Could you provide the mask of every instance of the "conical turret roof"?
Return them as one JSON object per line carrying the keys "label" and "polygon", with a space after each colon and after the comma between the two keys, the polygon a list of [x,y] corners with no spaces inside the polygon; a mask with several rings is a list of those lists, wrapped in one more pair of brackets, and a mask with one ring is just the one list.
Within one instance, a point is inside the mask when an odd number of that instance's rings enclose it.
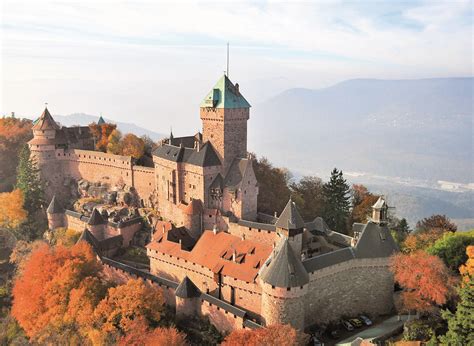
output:
{"label": "conical turret roof", "polygon": [[64,209],[61,204],[57,201],[56,196],[54,195],[47,209],[47,213],[52,214],[57,214],[64,213]]}
{"label": "conical turret roof", "polygon": [[175,292],[175,296],[182,298],[190,298],[199,297],[201,293],[194,283],[186,276],[185,277],[178,286]]}
{"label": "conical turret roof", "polygon": [[106,123],[102,116],[100,116],[98,120],[98,123],[96,124],[101,125]]}
{"label": "conical turret roof", "polygon": [[105,222],[99,211],[98,211],[95,207],[90,218],[88,224],[89,225],[93,226],[96,225],[104,224]]}
{"label": "conical turret roof", "polygon": [[295,203],[290,199],[275,224],[276,227],[282,228],[288,230],[302,229],[305,225],[304,221],[299,212],[297,208]]}
{"label": "conical turret roof", "polygon": [[377,209],[381,209],[387,206],[386,202],[383,196],[380,196],[376,202],[372,207],[372,208]]}
{"label": "conical turret roof", "polygon": [[40,130],[55,129],[59,129],[59,125],[55,122],[48,110],[46,107],[45,109],[41,116],[36,120],[34,126],[31,128],[34,130]]}
{"label": "conical turret roof", "polygon": [[276,287],[295,287],[302,286],[309,282],[309,276],[300,259],[295,254],[292,249],[288,239],[285,236],[281,241],[278,246],[274,251],[270,259],[270,263],[266,264],[262,269],[260,275],[261,279],[266,283]]}

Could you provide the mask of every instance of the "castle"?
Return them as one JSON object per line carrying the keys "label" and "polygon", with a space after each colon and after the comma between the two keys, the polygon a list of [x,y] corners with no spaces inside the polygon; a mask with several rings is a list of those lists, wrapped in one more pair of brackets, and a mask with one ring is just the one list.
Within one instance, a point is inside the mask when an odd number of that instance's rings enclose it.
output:
{"label": "castle", "polygon": [[[49,228],[68,227],[83,231],[81,239],[90,242],[102,256],[105,264],[147,279],[164,287],[168,304],[175,306],[178,315],[208,315],[216,326],[223,331],[279,323],[289,323],[300,329],[337,320],[342,317],[360,314],[378,315],[390,312],[393,306],[393,278],[389,270],[389,256],[398,249],[386,225],[387,206],[382,197],[374,206],[372,218],[367,224],[354,224],[354,238],[329,229],[323,219],[303,220],[294,202],[290,200],[280,215],[265,215],[257,211],[258,184],[247,148],[247,127],[250,105],[241,93],[238,84],[234,84],[224,74],[200,104],[200,117],[202,121],[202,133],[180,138],[172,136],[162,141],[153,154],[153,167],[137,166],[132,158],[95,151],[88,127],[61,128],[46,109],[33,126],[34,137],[29,143],[32,155],[38,162],[49,196],[54,196],[48,209]],[[63,209],[57,199],[64,201],[67,182],[81,179],[107,186],[117,185],[131,187],[138,197],[138,204],[155,210],[161,217],[154,225],[153,237],[146,247],[150,263],[149,272],[138,272],[114,261],[112,257],[117,248],[130,245],[134,234],[141,226],[141,218],[134,214],[124,219],[115,219],[105,210],[94,209],[89,216]]]}

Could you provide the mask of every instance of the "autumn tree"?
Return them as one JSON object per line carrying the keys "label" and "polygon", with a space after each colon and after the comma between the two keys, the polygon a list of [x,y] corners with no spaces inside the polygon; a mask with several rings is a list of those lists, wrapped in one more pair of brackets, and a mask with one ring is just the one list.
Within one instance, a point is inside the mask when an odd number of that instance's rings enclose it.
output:
{"label": "autumn tree", "polygon": [[459,271],[464,280],[469,280],[470,277],[474,277],[474,246],[468,246],[466,249],[466,254],[468,258],[467,259],[465,263],[459,267]]}
{"label": "autumn tree", "polygon": [[343,176],[343,173],[334,168],[329,181],[323,185],[324,205],[324,210],[323,217],[330,229],[347,234],[348,219],[350,207],[350,188]]}
{"label": "autumn tree", "polygon": [[259,159],[253,159],[253,166],[257,180],[259,184],[258,211],[261,212],[272,215],[276,212],[279,213],[283,210],[290,197],[291,192],[288,185],[291,177],[289,172],[287,169],[274,167],[267,158],[263,157]]}
{"label": "autumn tree", "polygon": [[468,256],[466,252],[466,248],[471,245],[474,246],[474,230],[469,232],[451,233],[452,232],[445,233],[443,237],[439,239],[431,246],[426,250],[430,254],[435,255],[442,259],[448,268],[450,268],[453,272],[457,272],[458,268],[468,260]]}
{"label": "autumn tree", "polygon": [[454,232],[457,230],[457,226],[445,215],[440,215],[436,214],[438,215],[433,215],[427,218],[425,218],[417,222],[416,227],[416,232],[424,232],[434,230],[438,231],[442,233],[447,232]]}
{"label": "autumn tree", "polygon": [[21,149],[32,137],[32,124],[31,120],[24,119],[20,119],[13,117],[0,118],[0,162],[3,164],[0,164],[0,192],[11,191],[15,183],[16,178],[15,173],[19,158],[18,154]]}
{"label": "autumn tree", "polygon": [[122,150],[122,155],[134,157],[132,158],[137,159],[144,155],[145,145],[142,139],[133,134],[129,133],[124,136],[121,142]]}
{"label": "autumn tree", "polygon": [[442,311],[442,317],[448,322],[448,330],[446,334],[440,337],[440,341],[444,344],[449,345],[474,345],[474,285],[474,246],[468,246],[467,250],[466,250],[468,257],[466,264],[461,266],[460,271],[463,278],[462,284],[458,291],[459,297],[459,301],[456,307],[455,314],[448,310]]}
{"label": "autumn tree", "polygon": [[26,221],[27,217],[27,212],[23,209],[24,201],[22,191],[18,189],[16,189],[11,192],[0,193],[0,228],[6,228],[12,230],[15,234],[15,229],[19,227],[22,223]]}
{"label": "autumn tree", "polygon": [[430,247],[439,239],[443,237],[443,233],[438,230],[429,230],[431,231],[410,233],[403,242],[402,251],[405,253],[411,253],[415,252],[419,250],[426,250]]}
{"label": "autumn tree", "polygon": [[323,183],[320,178],[313,176],[306,176],[297,182],[290,183],[292,197],[296,202],[301,215],[306,220],[312,220],[316,217],[322,215],[324,206],[323,187]]}
{"label": "autumn tree", "polygon": [[96,332],[101,335],[102,340],[116,339],[133,331],[135,319],[142,318],[146,325],[155,325],[160,321],[163,310],[164,300],[160,290],[145,283],[140,279],[128,280],[124,285],[110,288],[105,299],[100,302],[94,312],[94,320],[93,324]]}
{"label": "autumn tree", "polygon": [[446,303],[447,300],[451,293],[455,281],[450,272],[441,259],[436,256],[430,255],[423,251],[418,251],[408,255],[400,253],[392,256],[390,264],[395,280],[403,289],[402,296],[403,306],[406,311],[414,310],[420,312],[429,312]]}
{"label": "autumn tree", "polygon": [[17,275],[20,275],[29,259],[32,253],[40,247],[45,245],[44,241],[40,240],[35,240],[37,241],[30,242],[23,240],[18,240],[15,245],[11,254],[10,253],[9,262],[15,266]]}
{"label": "autumn tree", "polygon": [[80,323],[81,318],[86,319],[91,315],[95,304],[105,295],[106,285],[100,278],[101,267],[89,245],[82,242],[70,248],[59,246],[52,248],[44,244],[32,252],[25,264],[23,270],[18,276],[14,284],[12,314],[31,339],[40,343],[44,342],[51,343],[53,338],[81,338]]}
{"label": "autumn tree", "polygon": [[367,188],[363,185],[354,184],[352,187],[352,203],[351,220],[351,224],[355,222],[358,223],[366,223],[372,211],[372,207],[376,202],[380,196],[370,193]]}
{"label": "autumn tree", "polygon": [[172,346],[182,346],[186,345],[186,335],[180,332],[175,328],[172,327],[168,328],[158,327],[153,329],[149,327],[148,323],[142,318],[137,318],[130,322],[130,332],[126,335],[120,338],[118,344],[120,346],[159,346],[163,345]]}
{"label": "autumn tree", "polygon": [[296,330],[289,325],[277,325],[271,325],[267,327],[253,330],[238,330],[234,331],[227,336],[222,344],[224,346],[239,346],[244,345],[253,346],[276,345],[306,345],[309,339],[307,335]]}
{"label": "autumn tree", "polygon": [[117,155],[121,155],[122,153],[122,146],[121,142],[122,136],[121,132],[117,129],[114,129],[108,138],[107,151],[109,153]]}
{"label": "autumn tree", "polygon": [[114,124],[108,123],[96,124],[98,123],[91,123],[89,127],[94,138],[96,150],[106,152],[108,147],[108,140],[111,133],[118,127]]}

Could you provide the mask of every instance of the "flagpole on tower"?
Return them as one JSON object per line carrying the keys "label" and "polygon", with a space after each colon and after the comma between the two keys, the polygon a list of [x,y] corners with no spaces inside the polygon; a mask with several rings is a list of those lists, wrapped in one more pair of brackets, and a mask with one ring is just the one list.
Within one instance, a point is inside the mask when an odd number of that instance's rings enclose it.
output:
{"label": "flagpole on tower", "polygon": [[226,74],[229,79],[229,41],[227,44],[227,63]]}

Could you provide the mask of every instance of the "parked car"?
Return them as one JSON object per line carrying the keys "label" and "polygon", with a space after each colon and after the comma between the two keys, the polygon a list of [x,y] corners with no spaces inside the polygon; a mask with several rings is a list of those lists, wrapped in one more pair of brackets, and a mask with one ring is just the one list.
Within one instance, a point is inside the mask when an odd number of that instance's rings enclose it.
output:
{"label": "parked car", "polygon": [[344,328],[348,331],[353,331],[354,329],[354,327],[349,321],[345,320],[341,320],[341,323]]}
{"label": "parked car", "polygon": [[359,318],[366,326],[371,326],[373,324],[371,320],[366,316],[364,315],[360,315]]}
{"label": "parked car", "polygon": [[356,318],[352,318],[354,319],[350,319],[349,321],[354,327],[359,328],[363,326],[363,323],[360,319]]}

